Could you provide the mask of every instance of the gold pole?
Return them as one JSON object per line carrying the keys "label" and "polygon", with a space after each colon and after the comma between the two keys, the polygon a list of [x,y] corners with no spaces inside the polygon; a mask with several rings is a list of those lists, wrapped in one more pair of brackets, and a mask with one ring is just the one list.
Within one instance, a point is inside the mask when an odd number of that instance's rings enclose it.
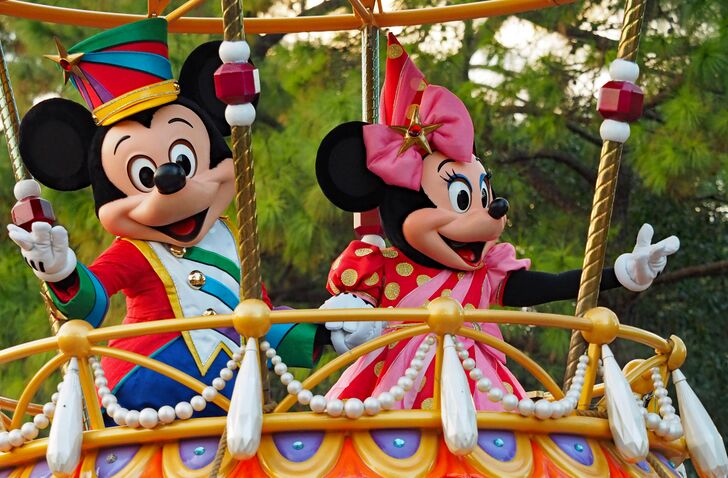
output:
{"label": "gold pole", "polygon": [[[580,317],[588,310],[597,306],[602,271],[604,266],[607,239],[614,199],[623,144],[612,141],[604,141],[602,148],[593,202],[583,266],[575,314]],[[617,58],[635,62],[639,44],[640,34],[646,4],[646,0],[626,0],[625,15],[618,47]],[[575,372],[579,357],[586,351],[587,344],[579,331],[573,331],[571,337],[564,383],[564,390],[568,387]]]}
{"label": "gold pole", "polygon": [[4,131],[13,172],[16,181],[28,178],[29,174],[22,161],[20,156],[18,143],[19,125],[19,116],[16,107],[12,88],[2,46],[0,43],[0,81],[2,90],[2,94],[0,98],[0,117]]}

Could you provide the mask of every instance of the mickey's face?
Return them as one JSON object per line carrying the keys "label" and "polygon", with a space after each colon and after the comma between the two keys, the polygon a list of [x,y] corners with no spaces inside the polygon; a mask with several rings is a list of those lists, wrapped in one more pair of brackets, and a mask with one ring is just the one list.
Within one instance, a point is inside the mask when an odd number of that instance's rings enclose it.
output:
{"label": "mickey's face", "polygon": [[489,182],[489,174],[485,172],[481,163],[475,159],[469,163],[457,162],[449,159],[438,151],[424,158],[422,184],[422,189],[436,208],[421,208],[410,213],[405,219],[402,225],[402,231],[405,239],[409,245],[426,256],[449,268],[459,270],[470,271],[482,268],[482,259],[501,234],[505,225],[505,213],[498,215],[490,211],[492,191]]}
{"label": "mickey's face", "polygon": [[105,229],[115,235],[174,244],[180,246],[190,246],[199,242],[234,197],[234,176],[232,160],[224,160],[212,168],[210,154],[210,137],[201,118],[192,110],[180,104],[172,104],[156,110],[148,127],[138,122],[127,120],[117,123],[106,133],[101,146],[101,165],[110,182],[127,196],[104,204],[98,210],[99,218]]}

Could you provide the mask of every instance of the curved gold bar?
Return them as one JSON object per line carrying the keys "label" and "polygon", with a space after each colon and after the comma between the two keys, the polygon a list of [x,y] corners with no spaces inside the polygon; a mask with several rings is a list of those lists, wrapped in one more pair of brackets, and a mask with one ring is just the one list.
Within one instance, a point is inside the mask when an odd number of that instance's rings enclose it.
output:
{"label": "curved gold bar", "polygon": [[0,364],[6,363],[10,361],[28,357],[40,353],[54,351],[58,351],[57,338],[55,337],[47,337],[49,338],[40,339],[10,347],[1,351],[0,352]]}
{"label": "curved gold bar", "polygon": [[[90,353],[114,358],[135,364],[164,375],[193,390],[200,394],[207,385],[180,371],[168,365],[143,355],[128,351],[100,346],[91,347]],[[224,411],[228,411],[230,402],[227,398],[218,393],[213,403],[221,407]]]}
{"label": "curved gold bar", "polygon": [[28,405],[30,401],[45,380],[64,363],[69,359],[64,354],[58,354],[41,367],[30,380],[24,389],[18,401],[11,424],[11,429],[20,428],[23,418],[27,412]]}
{"label": "curved gold bar", "polygon": [[[18,400],[11,399],[6,397],[0,397],[0,410],[11,411],[16,410],[18,404]],[[29,403],[27,406],[26,413],[33,415],[37,414],[42,413],[42,405],[37,403]]]}
{"label": "curved gold bar", "polygon": [[640,329],[636,327],[627,325],[620,325],[620,330],[618,337],[636,342],[654,348],[657,353],[664,354],[669,354],[671,349],[669,341],[663,338],[658,335],[648,331]]}
{"label": "curved gold bar", "polygon": [[104,421],[95,385],[95,381],[94,377],[91,373],[90,365],[87,357],[82,357],[78,359],[79,363],[79,376],[84,399],[86,412],[89,420],[90,429],[101,429],[105,428]]}

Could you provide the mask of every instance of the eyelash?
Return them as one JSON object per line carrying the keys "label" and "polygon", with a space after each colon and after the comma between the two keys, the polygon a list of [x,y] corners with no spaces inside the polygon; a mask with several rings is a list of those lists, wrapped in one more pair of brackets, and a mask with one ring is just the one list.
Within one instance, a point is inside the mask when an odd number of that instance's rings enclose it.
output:
{"label": "eyelash", "polygon": [[447,177],[440,176],[448,185],[457,180],[461,180],[467,184],[470,188],[470,183],[465,176],[455,173],[453,169],[449,172],[446,171]]}

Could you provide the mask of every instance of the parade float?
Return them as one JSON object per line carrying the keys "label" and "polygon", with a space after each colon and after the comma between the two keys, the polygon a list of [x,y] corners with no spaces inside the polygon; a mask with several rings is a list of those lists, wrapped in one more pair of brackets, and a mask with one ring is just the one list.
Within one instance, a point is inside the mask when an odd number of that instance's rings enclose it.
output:
{"label": "parade float", "polygon": [[[680,369],[687,357],[687,347],[677,335],[667,338],[621,323],[614,313],[597,305],[621,149],[642,106],[636,59],[645,1],[628,0],[617,57],[600,97],[603,143],[575,316],[469,307],[452,290],[424,303],[387,308],[270,309],[261,284],[250,135],[259,83],[243,33],[362,30],[363,121],[377,124],[379,29],[511,14],[568,3],[545,0],[496,0],[401,11],[384,11],[379,3],[351,0],[352,13],[315,17],[242,19],[240,1],[223,1],[223,19],[184,17],[200,1],[188,1],[162,18],[169,1],[149,1],[147,16],[79,10],[12,0],[0,2],[0,15],[111,29],[68,49],[58,43],[58,55],[50,55],[79,90],[93,112],[57,98],[33,109],[20,124],[3,56],[1,117],[18,185],[11,236],[44,286],[53,335],[0,351],[0,364],[44,353],[56,354],[29,379],[20,397],[1,399],[0,477],[78,476],[83,477],[308,476],[677,477],[679,464],[689,459],[701,477],[728,477],[728,461],[723,440]],[[155,250],[158,235],[114,242],[135,280],[137,269],[151,266],[167,293],[177,288],[176,300],[149,304],[149,289],[130,293],[131,284],[116,284],[130,297],[142,296],[134,312],[157,313],[156,319],[101,328],[111,279],[76,262],[64,230],[53,227],[53,213],[26,169],[40,182],[65,191],[92,185],[99,218],[106,229],[125,237],[118,205],[140,193],[154,193],[167,212],[186,208],[184,200],[166,201],[188,182],[216,188],[209,198],[212,220],[174,217],[172,224],[154,229],[180,240]],[[395,350],[402,343],[415,343],[405,370],[389,389],[361,398],[316,395],[311,391],[326,379],[381,350]],[[562,388],[539,364],[492,332],[501,323],[573,330],[565,383]],[[105,158],[105,137],[114,138],[113,155],[157,128],[188,128],[205,131],[201,144],[194,138],[169,147],[170,166],[151,170],[147,157],[128,163],[129,192],[120,186]],[[543,388],[523,393],[488,379],[470,355],[476,344],[521,365]],[[170,75],[165,39],[167,24],[173,33],[223,33],[225,42],[191,53],[177,83]],[[340,355],[299,382],[287,368],[306,359],[296,355],[296,345],[310,355],[324,322]],[[424,95],[409,124],[384,122],[431,153],[427,139],[439,127]],[[361,207],[354,223],[364,242],[352,255],[365,258],[376,248],[387,258],[377,215]],[[630,361],[622,369],[609,348],[614,340],[633,341],[655,351],[650,358]],[[361,324],[397,324],[386,332],[338,347],[334,332],[355,330]],[[48,169],[42,158],[55,145],[43,140],[60,128],[78,141],[56,151],[61,166]],[[430,397],[405,407],[400,404],[424,369],[431,370]],[[201,229],[226,241],[237,261],[201,242],[185,246],[188,234]],[[237,227],[216,220],[221,210],[216,199],[235,196]],[[48,237],[47,246],[65,243],[61,259],[43,262],[37,237]],[[34,403],[42,386],[60,369],[64,375],[57,394]],[[355,269],[346,269],[328,286],[332,294],[357,282]],[[136,120],[144,125],[112,126],[118,121],[152,107],[162,114]],[[276,404],[266,383],[279,379],[289,394]],[[147,406],[156,394],[185,397],[158,408]],[[208,95],[196,94],[213,84],[223,107],[215,111]],[[407,58],[390,38],[391,58]],[[651,231],[644,230],[637,246],[650,246]],[[196,271],[174,269],[184,260],[196,264]],[[665,242],[654,255],[662,263],[669,247]],[[220,131],[231,134],[231,147],[220,143]],[[130,208],[138,217],[146,203],[142,199]],[[324,141],[318,155],[340,147]],[[413,266],[400,264],[399,275],[410,276]],[[482,210],[495,210],[496,201],[482,201]],[[112,82],[119,71],[124,71],[123,87]],[[218,298],[217,311],[201,298]],[[84,171],[105,171],[103,181]],[[673,382],[678,397],[668,396],[668,383]],[[121,70],[104,71],[97,64],[110,64]],[[103,165],[92,165],[94,148]],[[224,287],[241,289],[230,297]],[[207,151],[210,163],[197,162]],[[370,275],[364,285],[379,284]],[[188,362],[179,358],[194,350]],[[148,137],[145,148],[157,147]]]}

